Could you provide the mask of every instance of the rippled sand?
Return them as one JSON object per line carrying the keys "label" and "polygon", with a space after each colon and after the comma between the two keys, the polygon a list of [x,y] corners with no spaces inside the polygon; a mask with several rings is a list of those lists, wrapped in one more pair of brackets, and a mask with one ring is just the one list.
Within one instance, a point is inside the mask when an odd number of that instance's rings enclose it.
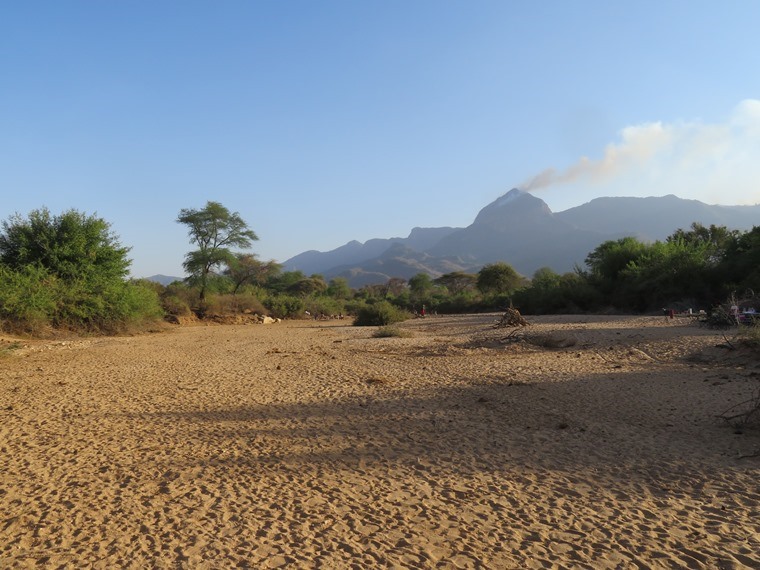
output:
{"label": "rippled sand", "polygon": [[565,348],[547,349],[505,338],[512,330],[491,328],[497,315],[422,318],[402,324],[411,338],[374,339],[371,328],[350,327],[347,322],[285,322],[273,325],[177,327],[166,333],[132,337],[30,343],[0,361],[0,567],[269,568],[760,568],[760,458],[744,457],[760,450],[760,432],[751,429],[739,434],[714,416],[751,396],[760,386],[758,359],[714,346],[725,342],[722,333],[700,328],[686,320],[657,317],[531,317],[530,335],[553,335]]}

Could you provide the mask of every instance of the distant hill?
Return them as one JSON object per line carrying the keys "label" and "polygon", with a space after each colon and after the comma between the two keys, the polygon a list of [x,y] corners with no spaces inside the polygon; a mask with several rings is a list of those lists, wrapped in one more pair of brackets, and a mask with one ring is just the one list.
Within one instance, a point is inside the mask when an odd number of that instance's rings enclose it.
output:
{"label": "distant hill", "polygon": [[287,271],[299,270],[308,275],[325,272],[325,268],[334,268],[359,264],[382,255],[395,245],[402,245],[418,251],[424,251],[436,243],[442,238],[458,229],[445,227],[439,228],[417,228],[413,229],[407,238],[370,239],[363,244],[355,240],[328,252],[321,252],[314,250],[306,251],[291,258],[283,264]]}
{"label": "distant hill", "polygon": [[156,282],[161,284],[165,286],[170,284],[176,281],[182,281],[185,279],[182,277],[178,277],[168,276],[160,274],[158,274],[145,278],[146,280]]}
{"label": "distant hill", "polygon": [[487,263],[506,261],[522,274],[529,276],[541,267],[549,267],[560,273],[572,270],[577,265],[583,265],[587,255],[602,242],[627,236],[634,236],[644,241],[662,240],[680,228],[687,229],[693,222],[726,226],[731,229],[748,230],[760,223],[760,206],[726,206],[708,205],[695,200],[684,200],[673,195],[643,198],[599,198],[577,207],[554,214],[542,199],[518,189],[512,189],[480,211],[471,225],[464,228],[414,228],[408,238],[372,239],[363,244],[356,240],[328,252],[308,251],[287,260],[283,265],[286,270],[300,270],[307,274],[320,273],[328,279],[338,276],[346,277],[352,287],[387,281],[391,277],[408,278],[422,271],[434,277],[456,270],[475,272]]}
{"label": "distant hill", "polygon": [[622,227],[630,235],[637,235],[646,240],[663,240],[679,228],[686,229],[696,220],[707,226],[713,224],[741,230],[749,230],[755,225],[760,225],[760,205],[750,206],[731,206],[709,205],[696,200],[682,199],[672,194],[661,197],[634,198],[630,197],[608,197],[598,198],[580,206],[572,208],[556,214],[558,218],[576,226],[608,234],[619,232]]}

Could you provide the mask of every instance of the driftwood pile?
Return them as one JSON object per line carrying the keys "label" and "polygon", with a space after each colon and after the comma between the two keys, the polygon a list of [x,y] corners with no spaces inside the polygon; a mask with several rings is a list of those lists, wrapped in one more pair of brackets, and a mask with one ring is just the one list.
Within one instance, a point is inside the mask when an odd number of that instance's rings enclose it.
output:
{"label": "driftwood pile", "polygon": [[508,308],[505,313],[501,318],[494,326],[494,328],[511,328],[527,326],[530,325],[525,318],[520,313],[517,309],[512,308]]}

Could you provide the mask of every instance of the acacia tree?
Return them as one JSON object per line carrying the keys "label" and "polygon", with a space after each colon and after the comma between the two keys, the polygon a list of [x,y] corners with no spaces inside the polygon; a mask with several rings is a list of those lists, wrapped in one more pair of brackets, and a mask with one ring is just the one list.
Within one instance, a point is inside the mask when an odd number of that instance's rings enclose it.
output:
{"label": "acacia tree", "polygon": [[327,294],[335,299],[350,299],[354,293],[348,283],[347,279],[343,277],[335,277],[329,281],[328,287],[326,291]]}
{"label": "acacia tree", "polygon": [[442,275],[434,280],[434,283],[444,287],[453,295],[458,295],[467,291],[471,291],[477,283],[477,276],[459,271],[455,271]]}
{"label": "acacia tree", "polygon": [[323,277],[318,274],[314,274],[307,278],[303,278],[292,284],[287,289],[288,293],[304,297],[309,295],[322,293],[327,290],[328,286]]}
{"label": "acacia tree", "polygon": [[233,255],[233,259],[227,262],[227,268],[223,273],[233,281],[233,295],[237,294],[238,291],[244,284],[249,283],[259,285],[263,285],[271,275],[275,275],[281,271],[281,266],[274,261],[263,262],[258,259],[256,254],[246,253],[237,253]]}
{"label": "acacia tree", "polygon": [[252,241],[258,240],[257,236],[248,226],[239,213],[230,211],[219,202],[208,201],[203,209],[181,209],[176,222],[187,225],[190,242],[197,245],[198,249],[187,253],[182,267],[198,282],[200,288],[199,297],[204,302],[209,275],[213,269],[226,264],[234,264],[235,254],[229,249],[233,247],[246,248],[250,247]]}
{"label": "acacia tree", "polygon": [[477,276],[476,287],[484,294],[505,294],[513,291],[523,284],[524,278],[509,264],[502,262],[497,262],[483,267],[479,272]]}
{"label": "acacia tree", "polygon": [[417,297],[423,297],[429,294],[435,286],[429,274],[425,273],[418,273],[409,279],[408,282],[409,287],[413,295]]}

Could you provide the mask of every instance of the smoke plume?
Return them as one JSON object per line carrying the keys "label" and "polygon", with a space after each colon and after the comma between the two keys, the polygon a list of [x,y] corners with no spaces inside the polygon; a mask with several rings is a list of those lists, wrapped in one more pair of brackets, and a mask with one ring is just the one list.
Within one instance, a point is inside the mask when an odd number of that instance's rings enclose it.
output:
{"label": "smoke plume", "polygon": [[682,197],[694,198],[714,203],[760,203],[760,186],[757,182],[760,177],[760,100],[745,100],[736,107],[729,119],[725,123],[709,124],[697,121],[668,124],[656,122],[626,127],[620,133],[619,141],[608,145],[600,159],[583,158],[563,171],[550,168],[537,174],[520,186],[524,190],[534,192],[561,186],[578,185],[597,188],[598,193],[609,195],[657,195],[675,193]]}

